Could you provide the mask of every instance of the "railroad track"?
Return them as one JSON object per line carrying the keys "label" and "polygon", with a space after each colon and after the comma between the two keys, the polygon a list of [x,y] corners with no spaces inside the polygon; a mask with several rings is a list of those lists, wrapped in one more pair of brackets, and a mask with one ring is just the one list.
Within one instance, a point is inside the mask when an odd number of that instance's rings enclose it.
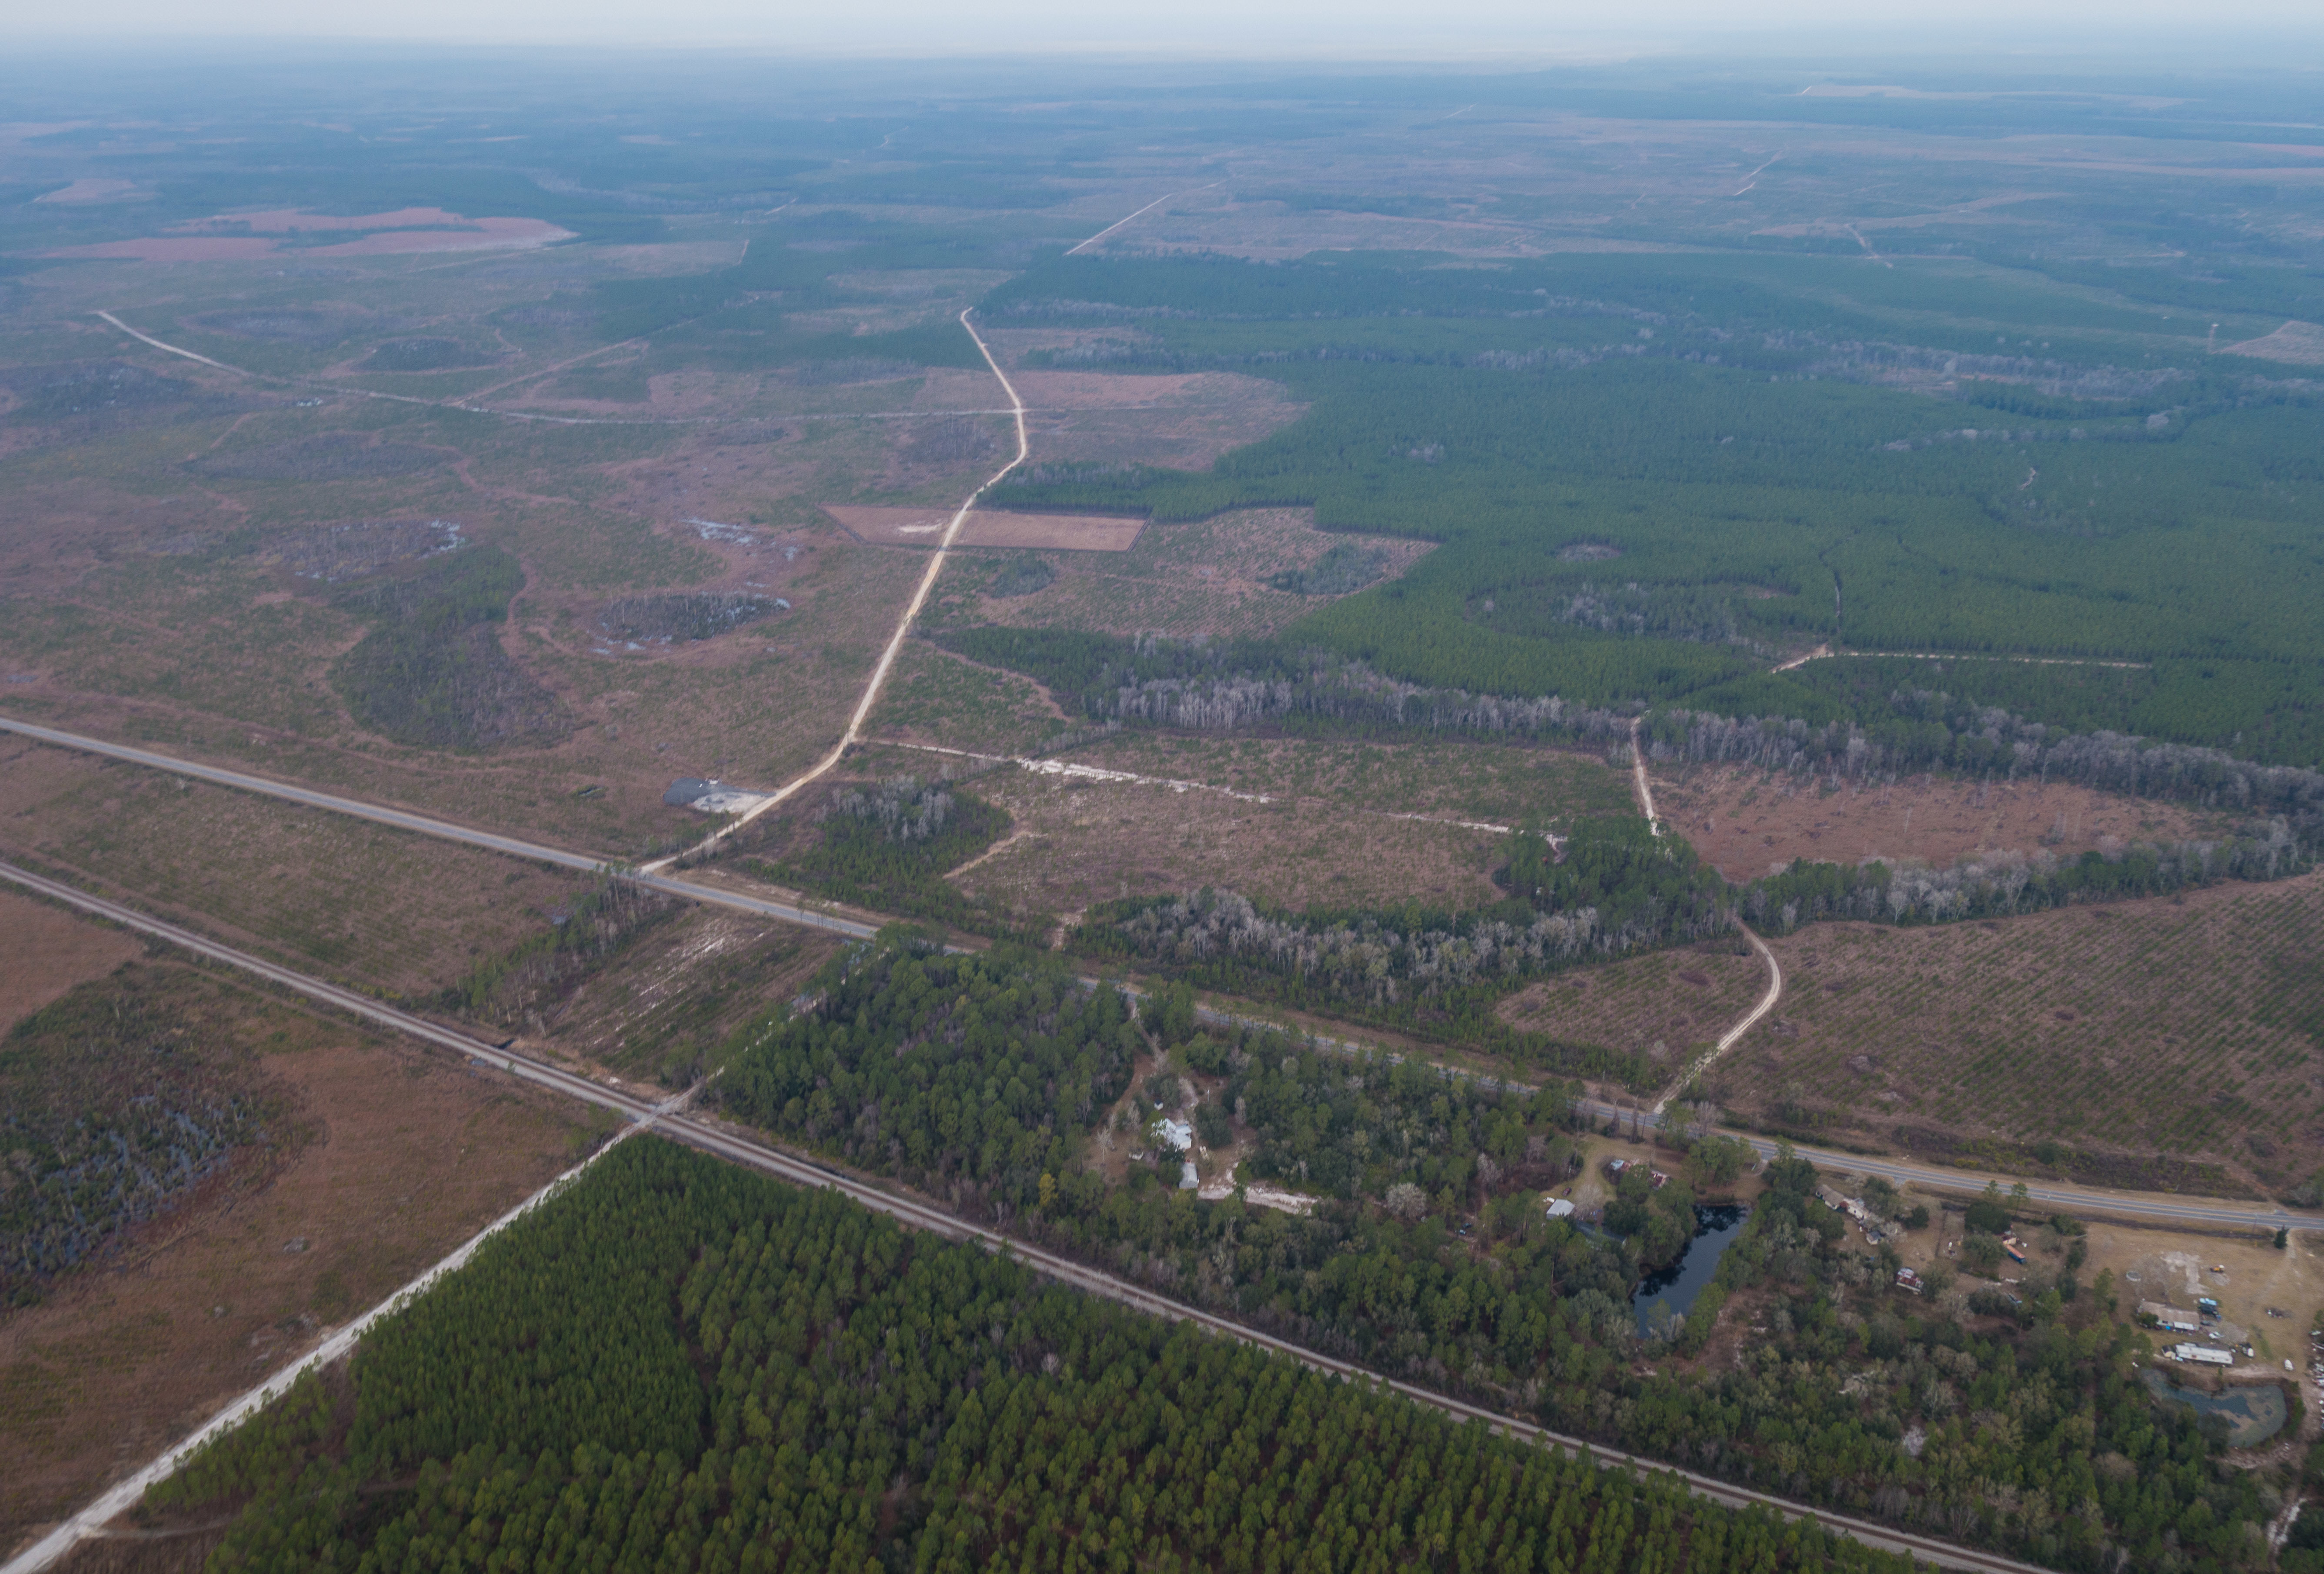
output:
{"label": "railroad track", "polygon": [[1326,1375],[1364,1384],[1540,1446],[1554,1446],[1597,1462],[1668,1476],[1708,1500],[1732,1507],[1759,1506],[1941,1568],[2001,1574],[2042,1574],[2039,1566],[1834,1513],[1570,1436],[1380,1374],[1162,1294],[946,1211],[900,1189],[773,1147],[651,1097],[595,1081],[345,989],[265,961],[131,908],[1,861],[0,879],[250,974],[317,1001],[653,1128],[705,1153],[797,1185],[831,1190],[913,1229],[1007,1255],[1051,1279],[1135,1310],[1283,1355]]}

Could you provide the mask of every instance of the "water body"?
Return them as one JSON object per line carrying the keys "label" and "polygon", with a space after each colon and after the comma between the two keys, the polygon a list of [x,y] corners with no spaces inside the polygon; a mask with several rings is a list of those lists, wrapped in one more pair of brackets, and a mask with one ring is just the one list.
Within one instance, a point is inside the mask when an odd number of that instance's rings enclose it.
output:
{"label": "water body", "polygon": [[1631,1297],[1641,1337],[1652,1337],[1655,1326],[1673,1314],[1689,1312],[1702,1289],[1710,1284],[1725,1251],[1743,1229],[1749,1210],[1737,1204],[1697,1207],[1697,1232],[1679,1257],[1666,1266],[1646,1277]]}
{"label": "water body", "polygon": [[2273,1383],[2228,1387],[2217,1395],[2196,1388],[2175,1386],[2165,1373],[2150,1366],[2143,1372],[2146,1386],[2157,1401],[2187,1405],[2200,1414],[2219,1414],[2228,1422],[2230,1447],[2250,1448],[2274,1436],[2284,1425],[2289,1416],[2282,1389]]}

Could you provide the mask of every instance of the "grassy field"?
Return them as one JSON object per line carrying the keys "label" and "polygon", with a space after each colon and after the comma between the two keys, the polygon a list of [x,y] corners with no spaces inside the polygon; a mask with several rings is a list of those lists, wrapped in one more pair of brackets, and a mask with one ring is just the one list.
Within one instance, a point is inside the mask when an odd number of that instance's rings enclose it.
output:
{"label": "grassy field", "polygon": [[12,965],[0,980],[0,1034],[79,983],[104,977],[146,949],[141,938],[87,922],[60,907],[0,884],[0,934],[5,934]]}
{"label": "grassy field", "polygon": [[540,1032],[525,1036],[527,1050],[608,1069],[628,1077],[684,1086],[705,1071],[729,1034],[754,1016],[792,997],[846,942],[827,933],[711,908],[693,907],[652,928],[630,947],[574,984],[558,1006],[543,1014]]}
{"label": "grassy field", "polygon": [[1335,805],[1517,825],[1564,825],[1581,818],[1635,814],[1628,775],[1592,756],[1567,751],[1459,741],[1370,742],[1214,737],[1129,731],[1075,750],[1073,758],[1097,766],[1270,795],[1320,800]]}
{"label": "grassy field", "polygon": [[[867,733],[873,737],[1001,754],[1019,753],[1065,729],[1069,722],[1032,680],[1017,674],[979,667],[923,640],[912,640],[902,648],[880,702],[867,720]],[[922,758],[889,762],[899,769],[931,774],[932,761]]]}
{"label": "grassy field", "polygon": [[1586,968],[1530,985],[1499,1002],[1496,1014],[1509,1026],[1563,1042],[1600,1044],[1642,1054],[1674,1075],[1695,1055],[1706,1050],[1749,1009],[1766,987],[1764,964],[1738,941],[1710,941],[1601,967]]}
{"label": "grassy field", "polygon": [[2153,800],[2140,800],[2070,783],[2026,780],[1997,783],[1922,775],[1831,786],[1753,768],[1678,766],[1651,771],[1657,811],[1730,880],[1741,883],[1803,858],[1811,862],[1912,861],[1942,869],[1985,851],[2051,852],[2062,860],[2135,842],[2166,842],[2230,834],[2236,816]]}
{"label": "grassy field", "polygon": [[1843,924],[1810,928],[1775,943],[1788,983],[1779,1009],[1712,1071],[1710,1089],[1725,1105],[1773,1125],[1972,1157],[1989,1141],[1993,1155],[2105,1175],[2107,1155],[2150,1165],[2158,1178],[2240,1184],[2278,1191],[2305,1178],[2324,1148],[2324,1089],[2314,1071],[2324,1039],[2324,979],[2313,963],[2324,936],[2324,877],[2310,876],[2272,886],[2229,885],[2175,899],[2080,907],[2000,922],[1905,929]]}
{"label": "grassy field", "polygon": [[10,1310],[0,1327],[0,1548],[74,1510],[123,1469],[143,1462],[337,1323],[380,1299],[572,1161],[603,1131],[567,1103],[379,1040],[352,1025],[321,1019],[220,977],[165,960],[135,964],[93,987],[133,1013],[168,1007],[199,1031],[201,1053],[219,1057],[264,1098],[271,1153],[252,1153],[116,1241],[98,1270],[67,1274],[39,1304]]}
{"label": "grassy field", "polygon": [[1503,898],[1487,874],[1501,859],[1502,836],[1448,825],[1402,821],[1322,802],[1253,803],[1201,790],[1040,776],[1008,769],[978,779],[976,794],[1010,813],[1013,840],[958,878],[961,888],[1004,908],[1063,914],[1122,897],[1184,893],[1206,886],[1235,889],[1255,900],[1290,907],[1397,906],[1415,898],[1448,908],[1474,907]]}
{"label": "grassy field", "polygon": [[1174,637],[1271,634],[1317,609],[1329,596],[1297,594],[1272,583],[1307,568],[1337,545],[1373,558],[1366,581],[1399,575],[1427,551],[1425,544],[1406,539],[1328,533],[1315,528],[1312,510],[1233,510],[1204,520],[1149,523],[1128,552],[1050,554],[1057,575],[1054,584],[1028,595],[977,598],[973,610],[986,620],[1017,626],[1068,629],[1121,634],[1159,633]]}
{"label": "grassy field", "polygon": [[12,741],[0,752],[0,844],[13,859],[76,876],[134,906],[352,986],[412,998],[429,996],[466,972],[473,958],[540,931],[591,884],[586,877],[143,769]]}
{"label": "grassy field", "polygon": [[[598,410],[525,399],[552,367],[609,344],[599,286],[613,290],[742,252],[688,241],[423,269],[388,256],[303,275],[249,264],[187,264],[161,301],[77,271],[44,279],[38,310],[0,319],[0,398],[14,406],[0,454],[0,658],[10,711],[117,736],[134,737],[611,854],[643,854],[694,829],[658,800],[677,774],[779,782],[835,738],[921,563],[917,555],[862,548],[815,512],[816,501],[963,492],[983,457],[914,442],[915,421],[800,419],[824,411],[875,414],[914,403],[923,375],[867,377],[845,363],[699,364],[700,347],[641,362],[642,408]],[[358,726],[331,684],[332,669],[368,626],[351,594],[418,570],[412,556],[361,566],[317,548],[339,532],[448,520],[462,542],[503,549],[521,566],[524,584],[499,632],[516,674],[552,693],[564,723],[481,752],[392,744]],[[746,631],[695,644],[606,650],[600,622],[609,599],[659,589],[782,597],[789,609]],[[152,354],[88,316],[92,305],[253,374],[245,377]],[[493,366],[392,375],[367,367],[382,344],[458,360],[489,353]],[[347,396],[351,380],[422,400],[479,392],[493,409],[525,408],[546,419]],[[896,299],[892,281],[874,279],[858,304],[935,319],[944,299]]]}

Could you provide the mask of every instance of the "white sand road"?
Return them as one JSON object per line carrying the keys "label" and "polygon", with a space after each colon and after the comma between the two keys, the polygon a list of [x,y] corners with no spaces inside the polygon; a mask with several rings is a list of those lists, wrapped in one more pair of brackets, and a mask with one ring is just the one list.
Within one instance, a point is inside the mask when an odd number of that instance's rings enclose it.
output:
{"label": "white sand road", "polygon": [[[978,499],[1026,460],[1029,453],[1025,404],[971,320],[971,310],[963,310],[959,319],[1010,400],[1017,438],[1017,454],[967,496],[951,517],[910,599],[881,656],[841,738],[816,764],[706,837],[690,851],[697,854],[713,849],[722,839],[786,800],[827,773],[861,738],[863,723],[877,703],[902,645],[937,581]],[[645,864],[644,872],[654,875],[685,854],[678,854]]]}
{"label": "white sand road", "polygon": [[256,382],[328,390],[333,396],[427,406],[518,421],[566,426],[681,426],[711,424],[715,418],[623,418],[565,416],[494,409],[468,401],[641,342],[634,339],[602,347],[460,399],[439,399],[373,390],[327,379],[256,373],[166,342],[134,328],[107,309],[92,313],[120,332],[159,351]]}
{"label": "white sand road", "polygon": [[[1561,1448],[1600,1463],[1674,1477],[1703,1498],[1735,1507],[1758,1505],[1946,1569],[2033,1574],[2035,1566],[1821,1510],[1554,1431],[1395,1379],[1164,1296],[1093,1267],[969,1222],[906,1191],[761,1144],[716,1123],[683,1113],[691,1092],[657,1102],[591,1081],[248,955],[52,880],[0,863],[1,876],[61,902],[173,943],[318,1001],[467,1055],[481,1064],[559,1091],[629,1118],[623,1137],[649,1126],[682,1143],[798,1185],[832,1189],[908,1227],[1010,1255],[1046,1276],[1148,1313],[1281,1354],[1324,1373],[1389,1390],[1417,1403],[1539,1446]],[[518,1206],[401,1290],[221,1409],[208,1423],[0,1566],[0,1574],[39,1574],[134,1505],[147,1486],[167,1477],[196,1448],[254,1413],[304,1372],[346,1356],[367,1329],[466,1263],[482,1243],[550,1198],[613,1145],[610,1144]]]}

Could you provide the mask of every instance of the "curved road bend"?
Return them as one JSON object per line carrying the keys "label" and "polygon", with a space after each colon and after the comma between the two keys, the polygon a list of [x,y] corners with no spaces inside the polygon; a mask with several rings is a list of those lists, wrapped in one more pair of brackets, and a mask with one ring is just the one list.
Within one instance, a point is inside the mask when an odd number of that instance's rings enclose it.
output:
{"label": "curved road bend", "polygon": [[[680,879],[620,870],[604,860],[250,775],[0,716],[0,731],[402,829],[576,870],[613,873],[669,895],[859,938],[871,938],[879,925],[811,907],[773,901]],[[2278,1228],[2324,1231],[2324,1217],[2271,1207],[2029,1184],[2030,1199],[2062,1209],[2108,1213],[2153,1223],[2273,1230]],[[1795,1151],[1821,1166],[1878,1175],[1933,1191],[1971,1194],[1980,1192],[1989,1177],[1982,1174],[1862,1156],[1796,1144]],[[1204,1007],[1203,1019],[1228,1026],[1269,1027],[1291,1032],[1330,1052],[1356,1054],[1380,1052],[1378,1045],[1323,1036],[1273,1020]],[[1661,1116],[1585,1100],[1582,1108],[1595,1120],[1637,1121],[1644,1128],[1660,1128]],[[1524,1093],[1537,1091],[1533,1084],[1446,1066],[1454,1074],[1494,1081]],[[1770,1138],[1745,1137],[1764,1156],[1776,1151]]]}
{"label": "curved road bend", "polygon": [[[2152,1223],[2272,1230],[2281,1229],[2324,1231],[2324,1218],[2266,1204],[2243,1205],[2197,1200],[2182,1202],[2149,1193],[2116,1193],[2075,1187],[2027,1184],[2028,1199],[2066,1210],[2109,1213]],[[1698,1073],[1727,1051],[1780,1002],[1784,982],[1781,968],[1769,946],[1738,920],[1738,924],[1769,969],[1769,988],[1756,1007],[1646,1112],[1586,1100],[1582,1105],[1597,1118],[1635,1120],[1645,1128],[1660,1128],[1667,1103]],[[1819,1166],[1879,1176],[1935,1191],[1970,1193],[1981,1192],[1990,1176],[1963,1171],[1864,1156],[1794,1144],[1794,1150]],[[1661,833],[1640,741],[1643,715],[1631,723],[1633,787],[1641,811],[1657,836]],[[1778,1144],[1766,1137],[1743,1137],[1762,1157],[1775,1155]]]}
{"label": "curved road bend", "polygon": [[1659,1118],[1668,1103],[1727,1052],[1778,1004],[1783,995],[1784,975],[1774,953],[1757,934],[1738,918],[1734,922],[1764,962],[1769,972],[1768,988],[1754,1008],[1716,1042],[1712,1049],[1688,1064],[1671,1086],[1652,1107],[1651,1113]]}
{"label": "curved road bend", "polygon": [[[1599,1462],[1673,1476],[1698,1496],[1732,1507],[1762,1505],[1794,1518],[1807,1519],[1883,1550],[1908,1553],[1941,1567],[2000,1574],[2039,1574],[2033,1565],[1826,1511],[1562,1434],[1376,1373],[1167,1297],[1099,1270],[959,1218],[910,1193],[771,1148],[713,1123],[678,1111],[679,1100],[651,1100],[493,1045],[333,985],[272,964],[72,888],[0,862],[1,878],[393,1029],[659,1129],[707,1153],[798,1185],[833,1190],[912,1228],[1010,1255],[1052,1279],[1167,1321],[1179,1321],[1288,1357],[1323,1373],[1381,1387],[1461,1419],[1480,1421],[1507,1435],[1587,1455]],[[0,1569],[0,1574],[34,1574],[68,1551],[72,1540],[51,1536]]]}
{"label": "curved road bend", "polygon": [[[1784,985],[1782,970],[1771,949],[1738,917],[1735,922],[1764,962],[1769,972],[1768,989],[1751,1011],[1718,1040],[1711,1052],[1690,1063],[1652,1108],[1651,1114],[1658,1118],[1672,1100],[1779,1004]],[[1653,835],[1659,837],[1664,833],[1652,795],[1641,737],[1643,714],[1633,719],[1629,730],[1634,793]]]}

